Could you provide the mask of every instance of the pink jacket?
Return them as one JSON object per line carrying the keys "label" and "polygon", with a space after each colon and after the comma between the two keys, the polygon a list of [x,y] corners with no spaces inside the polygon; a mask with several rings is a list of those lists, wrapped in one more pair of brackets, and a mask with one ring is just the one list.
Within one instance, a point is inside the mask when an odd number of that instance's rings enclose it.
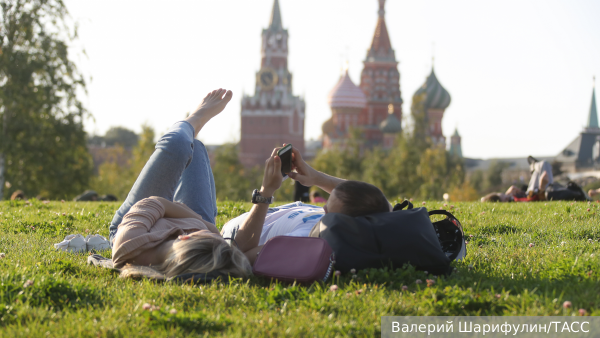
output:
{"label": "pink jacket", "polygon": [[167,240],[174,237],[191,233],[201,230],[207,230],[207,228],[200,220],[191,218],[163,218],[165,210],[161,202],[155,196],[138,201],[127,213],[118,227],[117,233],[113,242],[112,259],[115,268],[122,268],[125,264],[145,251],[155,247]]}

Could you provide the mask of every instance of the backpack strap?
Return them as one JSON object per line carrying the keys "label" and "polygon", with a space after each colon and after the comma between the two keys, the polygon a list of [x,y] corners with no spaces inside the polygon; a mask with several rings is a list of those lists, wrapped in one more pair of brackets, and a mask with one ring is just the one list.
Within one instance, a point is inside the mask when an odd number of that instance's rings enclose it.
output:
{"label": "backpack strap", "polygon": [[449,212],[445,210],[431,210],[433,211],[429,211],[429,215],[446,215],[444,216],[450,217],[456,219],[456,217],[452,214]]}
{"label": "backpack strap", "polygon": [[413,209],[413,205],[410,201],[406,200],[405,200],[401,203],[399,203],[394,206],[393,211],[397,211],[402,210],[408,206],[407,210]]}

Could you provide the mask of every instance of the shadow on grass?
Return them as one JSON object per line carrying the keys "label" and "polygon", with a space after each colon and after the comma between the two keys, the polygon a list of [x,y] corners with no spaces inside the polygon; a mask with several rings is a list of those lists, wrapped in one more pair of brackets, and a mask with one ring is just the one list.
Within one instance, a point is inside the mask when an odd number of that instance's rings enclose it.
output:
{"label": "shadow on grass", "polygon": [[212,333],[225,330],[231,323],[230,321],[221,319],[215,320],[208,319],[207,316],[201,313],[194,313],[188,312],[180,314],[174,314],[162,309],[151,311],[145,311],[144,315],[149,325],[155,328],[163,328],[167,330],[178,329],[183,331],[188,334],[194,333],[198,334],[205,333]]}
{"label": "shadow on grass", "polygon": [[52,277],[46,276],[38,279],[30,280],[26,280],[22,277],[13,275],[0,277],[0,304],[27,304],[33,307],[47,307],[59,310],[66,308],[76,309],[81,308],[85,308],[91,305],[103,305],[107,295],[100,290],[86,285],[82,283],[75,283],[58,280]]}

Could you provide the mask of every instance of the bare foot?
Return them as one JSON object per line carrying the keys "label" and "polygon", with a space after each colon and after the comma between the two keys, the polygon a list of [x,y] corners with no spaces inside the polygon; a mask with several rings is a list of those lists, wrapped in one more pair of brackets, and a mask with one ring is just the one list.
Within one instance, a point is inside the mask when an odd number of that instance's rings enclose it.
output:
{"label": "bare foot", "polygon": [[205,124],[213,117],[222,112],[232,97],[232,91],[223,89],[217,89],[207,94],[207,95],[196,109],[186,120],[194,127],[196,136]]}

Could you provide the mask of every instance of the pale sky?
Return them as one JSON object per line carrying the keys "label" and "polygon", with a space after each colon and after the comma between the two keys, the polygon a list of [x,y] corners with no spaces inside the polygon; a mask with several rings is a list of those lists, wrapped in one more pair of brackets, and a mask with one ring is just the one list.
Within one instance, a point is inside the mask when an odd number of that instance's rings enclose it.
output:
{"label": "pale sky", "polygon": [[[431,69],[433,54],[437,77],[453,98],[443,118],[443,133],[449,137],[457,126],[462,138],[463,155],[478,158],[556,155],[580,132],[586,122],[590,106],[593,75],[600,77],[600,1],[588,0],[511,0],[507,1],[387,0],[386,22],[399,65],[404,117],[409,115],[412,95],[424,82]],[[87,95],[81,98],[96,120],[87,122],[86,131],[102,135],[110,126],[123,126],[139,132],[142,123],[149,123],[159,134],[196,107],[209,90],[221,87],[233,90],[234,98],[226,110],[207,125],[199,137],[206,145],[239,141],[241,96],[254,91],[255,72],[259,70],[261,30],[267,27],[273,0],[163,1],[67,0],[66,4],[73,18],[79,22],[80,39],[72,47],[73,53],[84,47],[87,55],[73,56],[84,74],[91,78]],[[294,76],[293,83],[294,93],[306,99],[305,139],[320,137],[322,123],[332,115],[325,98],[338,79],[345,59],[349,61],[351,79],[358,84],[363,61],[371,42],[377,19],[378,0],[280,0],[283,23],[289,32],[289,67]]]}

